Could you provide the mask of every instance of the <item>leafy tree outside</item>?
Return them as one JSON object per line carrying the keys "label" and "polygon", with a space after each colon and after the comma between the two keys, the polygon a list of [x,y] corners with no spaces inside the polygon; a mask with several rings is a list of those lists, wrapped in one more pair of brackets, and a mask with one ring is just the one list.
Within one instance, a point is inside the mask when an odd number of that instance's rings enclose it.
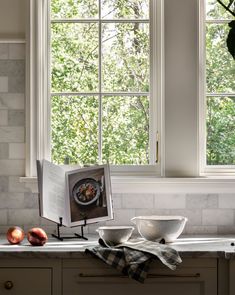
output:
{"label": "leafy tree outside", "polygon": [[[231,19],[231,15],[215,0],[207,0],[207,19],[211,21],[206,23],[206,71],[207,101],[207,120],[206,124],[207,128],[207,165],[235,165],[235,62],[227,50],[226,40],[229,30],[228,23]],[[224,22],[217,22],[221,19],[226,21]]]}
{"label": "leafy tree outside", "polygon": [[[101,11],[100,15],[103,22],[99,22],[99,0],[51,0],[51,15],[52,19],[51,30],[52,39],[51,50],[52,64],[51,73],[52,77],[51,82],[52,93],[51,98],[52,152],[52,158],[54,162],[61,164],[67,156],[72,163],[87,164],[99,163],[102,154],[102,162],[108,162],[112,164],[129,164],[140,165],[149,163],[149,107],[150,103],[149,94],[150,75],[149,70],[149,23],[141,20],[148,20],[149,0],[100,0]],[[207,0],[207,19],[211,20],[206,24],[206,68],[207,102],[207,165],[235,165],[235,63],[229,54],[226,47],[226,39],[229,29],[227,23],[217,23],[217,19],[229,20],[231,16],[216,0]],[[127,94],[131,92],[139,93],[139,95]],[[138,22],[128,21],[135,18]],[[99,45],[99,36],[101,40],[101,49]],[[125,95],[119,94],[125,91]]]}

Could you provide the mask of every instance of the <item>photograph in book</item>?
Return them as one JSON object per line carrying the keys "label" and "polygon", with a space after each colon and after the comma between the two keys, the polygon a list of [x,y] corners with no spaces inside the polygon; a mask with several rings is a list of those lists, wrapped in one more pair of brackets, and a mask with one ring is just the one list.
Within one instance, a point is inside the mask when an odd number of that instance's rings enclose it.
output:
{"label": "photograph in book", "polygon": [[67,182],[67,187],[69,194],[69,200],[70,222],[72,226],[80,225],[84,224],[84,219],[88,223],[93,223],[95,222],[108,220],[113,218],[112,210],[110,182],[109,169],[108,165],[99,165],[101,166],[88,167],[66,172]]}

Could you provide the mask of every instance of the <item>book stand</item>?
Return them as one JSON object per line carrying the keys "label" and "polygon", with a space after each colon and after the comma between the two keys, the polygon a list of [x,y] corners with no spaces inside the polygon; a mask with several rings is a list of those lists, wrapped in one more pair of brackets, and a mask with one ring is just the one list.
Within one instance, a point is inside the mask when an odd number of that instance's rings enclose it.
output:
{"label": "book stand", "polygon": [[60,222],[61,223],[57,223],[57,234],[52,234],[53,237],[61,241],[65,240],[66,239],[80,239],[87,240],[89,239],[84,236],[84,227],[87,225],[86,218],[84,220],[84,225],[81,225],[81,234],[74,233],[74,235],[70,236],[61,236],[60,229],[63,225],[62,224],[62,217],[59,218]]}

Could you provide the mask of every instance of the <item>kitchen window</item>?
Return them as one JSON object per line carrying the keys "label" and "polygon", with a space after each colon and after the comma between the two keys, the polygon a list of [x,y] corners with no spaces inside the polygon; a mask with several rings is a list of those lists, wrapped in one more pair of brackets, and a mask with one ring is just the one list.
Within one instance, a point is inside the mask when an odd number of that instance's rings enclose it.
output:
{"label": "kitchen window", "polygon": [[[201,107],[201,116],[203,124],[201,128],[203,136],[202,149],[202,171],[208,174],[218,174],[234,173],[235,165],[235,81],[234,77],[235,71],[235,66],[233,58],[228,51],[226,41],[229,31],[229,22],[233,20],[233,16],[228,12],[215,0],[205,0],[202,12],[204,16],[204,20],[201,37],[202,49],[201,55],[203,56],[202,64],[204,64],[205,71],[202,76],[202,89],[201,96],[204,98]],[[234,3],[231,2],[230,9],[234,11]],[[228,6],[230,1],[222,1]]]}
{"label": "kitchen window", "polygon": [[[130,0],[126,1],[96,0],[85,1],[53,0],[31,1],[31,16],[36,14],[36,25],[31,17],[31,32],[29,48],[31,58],[29,66],[28,89],[31,94],[32,113],[35,108],[36,122],[31,122],[27,137],[33,138],[29,141],[28,150],[29,157],[27,167],[28,176],[35,175],[35,158],[47,158],[58,164],[68,161],[72,164],[83,164],[110,163],[114,173],[148,174],[161,175],[160,160],[162,153],[162,119],[161,115],[163,90],[163,42],[162,29],[163,9],[161,0]],[[31,74],[36,72],[36,80]]]}
{"label": "kitchen window", "polygon": [[[51,130],[51,96],[57,98],[62,96],[62,100],[75,98],[74,103],[83,106],[85,101],[89,101],[93,109],[103,110],[100,97],[106,106],[111,103],[115,107],[114,99],[121,98],[118,102],[132,102],[131,97],[149,97],[149,165],[143,162],[132,165],[113,165],[112,188],[115,193],[186,193],[233,193],[235,184],[232,170],[227,166],[219,169],[220,176],[212,177],[200,177],[199,160],[199,149],[201,156],[201,166],[204,173],[209,174],[205,169],[206,149],[205,144],[206,132],[205,99],[200,100],[200,112],[198,116],[198,73],[196,69],[200,69],[200,97],[206,97],[204,75],[205,41],[204,28],[206,23],[204,10],[205,6],[200,10],[203,1],[165,1],[163,10],[163,1],[159,0],[150,1],[150,13],[149,18],[114,20],[88,18],[84,20],[77,15],[73,19],[57,22],[59,15],[51,19],[50,12],[50,6],[48,0],[28,0],[30,20],[28,24],[27,47],[26,127],[27,156],[26,169],[26,176],[20,179],[35,190],[36,178],[35,160],[44,158],[51,159]],[[149,42],[150,46],[150,81],[148,91],[141,89],[100,89],[108,84],[99,84],[98,80],[92,79],[91,84],[87,83],[85,89],[66,89],[65,93],[57,89],[52,90],[48,85],[54,70],[61,67],[59,63],[53,68],[50,61],[48,49],[52,46],[53,36],[48,28],[62,24],[69,25],[86,25],[92,23],[97,23],[99,37],[102,32],[99,27],[114,27],[119,23],[126,26],[130,24],[132,19],[134,23],[150,24]],[[95,63],[84,63],[89,67],[96,67],[98,71],[98,78],[104,74],[104,68],[98,67],[100,60],[97,58]],[[98,145],[98,155],[103,154],[101,140]],[[105,121],[101,112],[96,112],[96,117]],[[98,91],[88,87],[94,87],[94,83],[98,84]],[[200,40],[197,39],[198,35],[198,25],[200,29]],[[129,104],[122,103],[124,111]],[[75,36],[75,30],[70,30],[71,34]],[[166,123],[166,132],[164,132],[164,123]],[[104,2],[112,4],[116,1]],[[200,53],[198,56],[198,40]],[[99,47],[98,57],[102,48]],[[117,124],[120,119],[117,114]],[[212,169],[218,169],[214,164]],[[57,82],[58,87],[63,83]],[[77,38],[72,38],[75,43]],[[115,174],[122,177],[114,177]]]}

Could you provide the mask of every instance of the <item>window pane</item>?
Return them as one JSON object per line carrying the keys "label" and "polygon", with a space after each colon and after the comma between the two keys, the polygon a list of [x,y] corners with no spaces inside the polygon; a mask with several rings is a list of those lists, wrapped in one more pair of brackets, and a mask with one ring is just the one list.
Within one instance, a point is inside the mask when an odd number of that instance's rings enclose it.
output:
{"label": "window pane", "polygon": [[52,24],[52,46],[51,50],[52,58],[52,92],[81,92],[98,91],[98,25],[95,23],[81,24],[56,23],[58,24]]}
{"label": "window pane", "polygon": [[208,97],[207,100],[207,165],[235,165],[235,97]]}
{"label": "window pane", "polygon": [[228,24],[207,24],[206,46],[207,48],[206,72],[207,80],[207,92],[211,93],[223,92],[227,93],[235,92],[235,65],[234,61],[232,57],[229,53],[227,48],[226,41],[229,29]]}
{"label": "window pane", "polygon": [[102,69],[103,79],[103,91],[138,91],[149,92],[149,24],[132,23],[120,24],[122,23],[115,24],[107,24],[103,25],[102,36],[102,57],[103,65]]}
{"label": "window pane", "polygon": [[[223,6],[216,1],[218,0],[206,0],[206,15],[208,19],[233,19],[232,14],[231,14],[222,7]],[[230,0],[222,0],[222,1],[227,7],[229,4]],[[230,8],[233,12],[234,10],[234,2],[233,4]]]}
{"label": "window pane", "polygon": [[117,0],[101,0],[101,8],[102,18],[116,19],[120,18],[129,19],[138,19],[142,18],[147,19],[149,18],[149,1],[147,0],[121,0],[123,1]]}
{"label": "window pane", "polygon": [[102,128],[103,136],[103,144],[102,148],[103,156],[103,161],[107,161],[111,164],[149,164],[149,97],[121,97],[114,96],[110,97],[103,97],[102,101],[103,109],[103,124]]}
{"label": "window pane", "polygon": [[98,163],[98,97],[70,96],[52,96],[51,103],[51,117],[52,139],[52,158],[53,162],[60,164],[64,163],[65,158],[69,157],[71,163],[86,164],[91,164]]}
{"label": "window pane", "polygon": [[70,18],[93,18],[98,17],[98,0],[51,0],[51,19]]}

